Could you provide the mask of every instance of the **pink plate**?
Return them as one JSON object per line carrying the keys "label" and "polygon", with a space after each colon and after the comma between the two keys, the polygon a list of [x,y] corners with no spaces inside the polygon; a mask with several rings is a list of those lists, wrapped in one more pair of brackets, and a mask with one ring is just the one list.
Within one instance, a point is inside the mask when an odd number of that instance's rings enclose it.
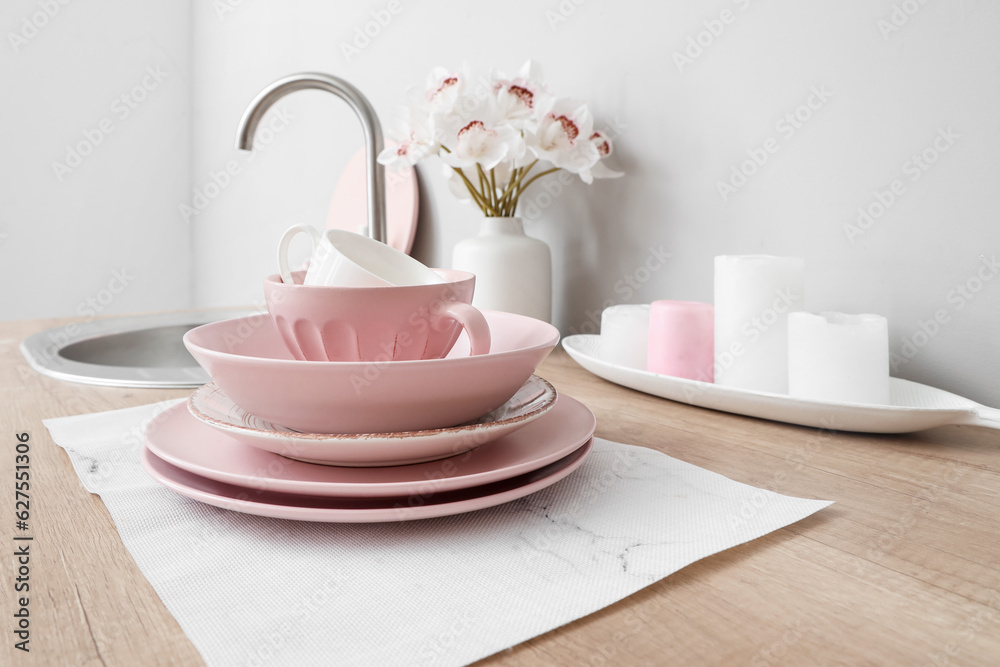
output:
{"label": "pink plate", "polygon": [[244,411],[212,382],[196,390],[188,400],[188,410],[197,419],[213,428],[235,434],[242,443],[296,460],[325,465],[359,467],[407,465],[451,457],[486,444],[526,426],[554,408],[558,394],[552,385],[537,376],[532,376],[510,400],[499,408],[470,423],[451,428],[408,432],[331,435],[298,432],[266,422]]}
{"label": "pink plate", "polygon": [[351,523],[394,522],[448,516],[496,506],[531,494],[555,483],[575,471],[586,459],[593,447],[593,438],[568,456],[536,470],[511,478],[480,486],[439,493],[429,497],[422,495],[398,496],[386,498],[344,498],[286,494],[276,492],[252,490],[201,477],[167,463],[145,448],[142,454],[142,463],[146,471],[157,481],[182,495],[223,509],[261,516],[305,521]]}
{"label": "pink plate", "polygon": [[570,397],[560,396],[552,410],[534,422],[507,436],[460,455],[430,463],[372,468],[355,468],[313,465],[290,459],[250,446],[243,437],[216,430],[198,421],[181,405],[171,407],[147,427],[146,446],[158,457],[175,466],[203,477],[250,489],[305,495],[367,498],[437,493],[486,484],[523,474],[549,464],[570,454],[592,437],[596,424],[594,416],[586,406]]}
{"label": "pink plate", "polygon": [[[387,244],[409,255],[414,241],[419,207],[419,195],[415,168],[409,167],[399,170],[385,169],[386,210],[387,218]],[[365,147],[361,147],[349,161],[338,182],[328,212],[326,228],[366,233],[368,222],[367,166],[366,162],[367,154]],[[393,146],[392,142],[386,140],[386,146]]]}
{"label": "pink plate", "polygon": [[559,339],[559,331],[550,324],[530,317],[494,311],[484,311],[492,336],[491,352],[469,357],[469,341],[463,332],[446,358],[408,361],[364,362],[297,361],[292,358],[268,314],[210,323],[190,330],[184,336],[184,344],[224,393],[245,411],[271,423],[310,433],[380,433],[449,428],[476,419],[506,403],[524,384]]}

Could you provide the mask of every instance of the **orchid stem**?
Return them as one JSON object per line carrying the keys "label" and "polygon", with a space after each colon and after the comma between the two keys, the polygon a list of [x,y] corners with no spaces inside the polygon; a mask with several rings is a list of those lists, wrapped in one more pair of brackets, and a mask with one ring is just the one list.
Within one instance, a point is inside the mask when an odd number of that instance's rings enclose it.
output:
{"label": "orchid stem", "polygon": [[510,191],[507,207],[508,216],[513,216],[516,211],[520,195],[523,190],[519,187],[524,178],[534,167],[538,162],[537,158],[527,166],[514,171],[518,172],[515,180],[512,176],[512,187]]}
{"label": "orchid stem", "polygon": [[501,199],[506,199],[513,190],[516,184],[520,179],[522,172],[522,168],[515,168],[512,173],[509,182],[502,195]]}
{"label": "orchid stem", "polygon": [[494,204],[499,208],[500,200],[497,194],[496,190],[495,171],[494,169],[490,169],[489,175],[491,198],[492,196]]}
{"label": "orchid stem", "polygon": [[550,169],[546,170],[535,175],[525,183],[519,186],[517,195],[518,199],[521,193],[535,181],[540,178],[544,176],[554,172],[559,171],[559,167],[555,167]]}
{"label": "orchid stem", "polygon": [[478,163],[476,163],[476,167],[480,185],[480,193],[494,211],[495,214],[496,212],[493,195],[489,193],[489,189],[488,180],[482,166]]}
{"label": "orchid stem", "polygon": [[496,211],[489,202],[485,201],[482,195],[476,189],[472,183],[460,168],[452,167],[455,172],[461,177],[467,189],[470,193],[477,204],[486,216],[496,215]]}

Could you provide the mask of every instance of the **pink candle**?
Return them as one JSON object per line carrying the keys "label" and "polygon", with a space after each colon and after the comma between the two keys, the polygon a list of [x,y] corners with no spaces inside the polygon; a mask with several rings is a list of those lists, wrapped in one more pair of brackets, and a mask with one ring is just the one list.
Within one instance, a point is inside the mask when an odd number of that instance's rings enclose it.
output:
{"label": "pink candle", "polygon": [[710,304],[698,302],[661,300],[651,303],[647,367],[649,372],[709,382],[714,382],[714,307]]}

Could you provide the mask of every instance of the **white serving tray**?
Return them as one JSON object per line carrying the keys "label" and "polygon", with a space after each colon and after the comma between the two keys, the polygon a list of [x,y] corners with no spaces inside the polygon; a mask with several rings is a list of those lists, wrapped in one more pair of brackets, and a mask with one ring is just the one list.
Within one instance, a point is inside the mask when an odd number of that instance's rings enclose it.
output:
{"label": "white serving tray", "polygon": [[890,378],[891,405],[879,405],[800,399],[785,395],[745,390],[654,373],[613,364],[602,360],[599,354],[600,337],[596,335],[573,335],[563,339],[562,345],[573,359],[591,373],[614,383],[660,397],[700,407],[777,421],[832,430],[877,433],[906,433],[949,424],[965,424],[1000,429],[1000,410],[982,405],[957,395],[925,385],[897,378]]}

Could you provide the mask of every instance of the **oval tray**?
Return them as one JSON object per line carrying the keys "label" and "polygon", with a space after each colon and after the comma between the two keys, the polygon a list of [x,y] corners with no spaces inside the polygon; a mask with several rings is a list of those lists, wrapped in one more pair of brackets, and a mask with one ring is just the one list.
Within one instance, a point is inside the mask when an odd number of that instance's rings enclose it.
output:
{"label": "oval tray", "polygon": [[611,382],[656,396],[700,407],[765,419],[832,430],[877,433],[906,433],[949,424],[965,424],[1000,429],[1000,410],[982,405],[957,395],[925,385],[897,378],[890,378],[891,405],[880,405],[825,401],[796,398],[785,395],[751,391],[669,376],[617,365],[602,360],[599,353],[600,339],[599,335],[576,335],[563,338],[562,345],[570,356],[588,371]]}

